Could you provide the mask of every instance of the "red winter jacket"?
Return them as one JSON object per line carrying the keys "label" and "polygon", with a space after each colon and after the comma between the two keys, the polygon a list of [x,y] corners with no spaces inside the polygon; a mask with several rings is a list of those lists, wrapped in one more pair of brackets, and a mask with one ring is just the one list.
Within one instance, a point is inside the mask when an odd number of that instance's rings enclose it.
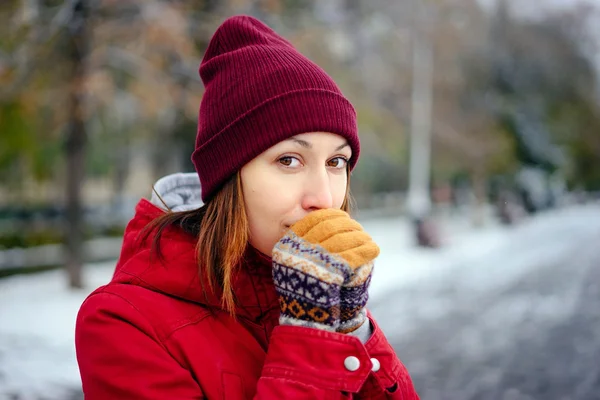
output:
{"label": "red winter jacket", "polygon": [[[241,305],[235,319],[220,309],[220,302],[218,294],[204,295],[198,276],[195,254],[195,238],[176,228],[166,230],[161,243],[163,262],[150,250],[151,242],[141,243],[136,238],[146,224],[164,211],[143,199],[136,208],[136,215],[127,227],[122,251],[112,281],[92,293],[81,306],[76,323],[76,342],[77,356],[86,400],[129,399],[149,400],[218,399],[236,400],[241,399],[418,399],[407,370],[398,359],[381,331],[372,319],[373,334],[364,346],[357,337],[302,327],[278,326],[279,308],[272,280],[270,259],[253,251],[248,251],[233,287]],[[344,360],[351,355],[358,358],[361,366],[355,371],[346,370]],[[376,358],[380,364],[380,370],[373,372],[371,358]],[[207,306],[217,309],[212,314]]]}

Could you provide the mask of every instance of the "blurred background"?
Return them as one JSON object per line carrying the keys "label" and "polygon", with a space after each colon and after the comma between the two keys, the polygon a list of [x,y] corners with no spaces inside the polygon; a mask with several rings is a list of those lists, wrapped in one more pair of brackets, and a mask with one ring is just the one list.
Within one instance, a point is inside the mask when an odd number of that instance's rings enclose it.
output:
{"label": "blurred background", "polygon": [[150,198],[153,182],[168,173],[194,171],[190,160],[203,88],[197,69],[212,33],[227,16],[244,13],[263,20],[329,73],[357,109],[362,148],[361,159],[351,178],[357,205],[356,215],[383,248],[374,277],[370,307],[410,372],[422,399],[600,399],[600,198],[600,0],[202,0],[3,0],[0,4],[0,399],[82,399],[73,343],[74,317],[87,293],[109,280],[120,249],[120,236],[140,197]]}

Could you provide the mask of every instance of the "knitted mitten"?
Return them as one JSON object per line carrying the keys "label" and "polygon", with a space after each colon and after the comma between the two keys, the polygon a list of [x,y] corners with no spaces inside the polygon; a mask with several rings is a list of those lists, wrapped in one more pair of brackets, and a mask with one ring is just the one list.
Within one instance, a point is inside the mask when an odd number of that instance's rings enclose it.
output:
{"label": "knitted mitten", "polygon": [[281,309],[280,324],[306,326],[329,331],[350,332],[356,329],[364,322],[366,315],[364,308],[368,298],[367,292],[372,270],[372,261],[379,253],[379,248],[363,230],[359,223],[351,219],[347,213],[340,210],[326,209],[313,212],[295,224],[291,228],[275,246],[273,252],[273,275]]}

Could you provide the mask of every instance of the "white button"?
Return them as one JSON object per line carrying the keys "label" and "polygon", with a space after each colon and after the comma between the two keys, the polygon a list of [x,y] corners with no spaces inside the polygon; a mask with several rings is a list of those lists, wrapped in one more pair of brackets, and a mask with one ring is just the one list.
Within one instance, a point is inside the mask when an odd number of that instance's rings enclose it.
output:
{"label": "white button", "polygon": [[344,365],[346,369],[353,372],[354,371],[358,370],[360,367],[360,362],[358,358],[353,356],[348,356],[344,361]]}
{"label": "white button", "polygon": [[380,369],[380,362],[375,358],[371,358],[372,365],[372,371],[374,372],[378,372]]}

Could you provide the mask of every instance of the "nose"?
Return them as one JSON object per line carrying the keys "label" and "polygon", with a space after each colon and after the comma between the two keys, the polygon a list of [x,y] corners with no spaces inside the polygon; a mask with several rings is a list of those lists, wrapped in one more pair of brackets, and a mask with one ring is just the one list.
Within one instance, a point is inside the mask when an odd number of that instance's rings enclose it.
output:
{"label": "nose", "polygon": [[333,202],[332,189],[329,177],[329,175],[325,169],[321,171],[316,171],[313,173],[308,175],[304,185],[305,187],[302,200],[302,208],[308,211],[331,208],[333,207]]}

